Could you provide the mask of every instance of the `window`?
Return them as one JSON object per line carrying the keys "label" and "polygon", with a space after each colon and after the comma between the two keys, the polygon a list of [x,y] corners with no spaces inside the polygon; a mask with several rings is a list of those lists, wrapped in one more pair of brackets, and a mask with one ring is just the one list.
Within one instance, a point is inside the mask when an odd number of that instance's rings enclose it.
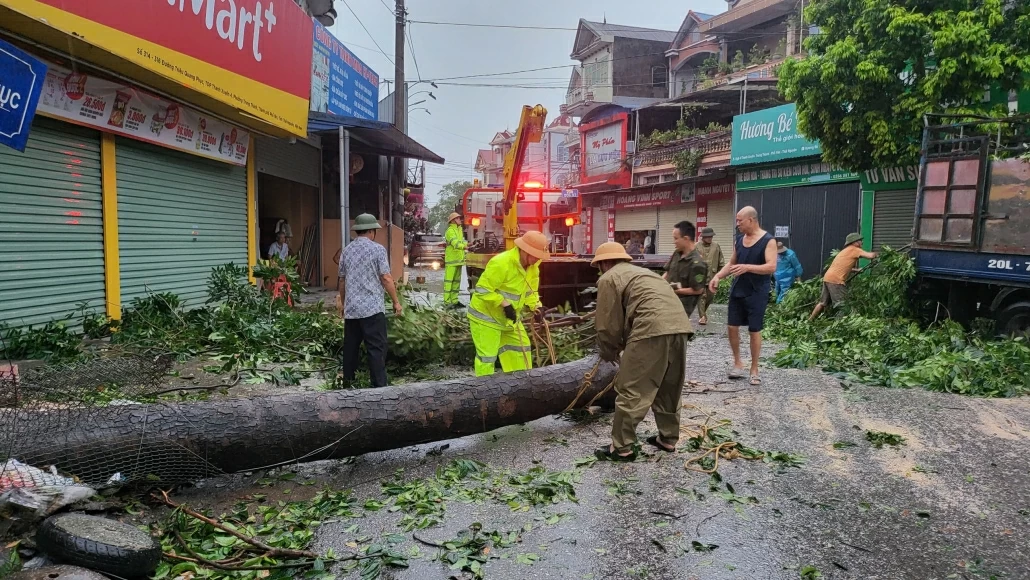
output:
{"label": "window", "polygon": [[660,183],[661,177],[659,176],[648,176],[644,178],[644,185],[649,185],[656,184]]}
{"label": "window", "polygon": [[675,173],[668,173],[670,174],[666,174],[662,175],[662,182],[670,182],[676,180],[676,176],[677,177]]}
{"label": "window", "polygon": [[557,149],[557,163],[567,163],[569,160],[569,153],[567,147],[559,146]]}
{"label": "window", "polygon": [[665,88],[668,83],[668,68],[664,66],[653,66],[651,68],[652,84],[654,88]]}
{"label": "window", "polygon": [[607,58],[593,62],[584,64],[584,78],[586,86],[589,87],[608,84],[608,68],[609,60]]}
{"label": "window", "polygon": [[955,245],[971,245],[974,241],[974,232],[978,210],[979,188],[982,162],[980,158],[932,159],[926,164],[919,206],[918,240],[922,242]]}

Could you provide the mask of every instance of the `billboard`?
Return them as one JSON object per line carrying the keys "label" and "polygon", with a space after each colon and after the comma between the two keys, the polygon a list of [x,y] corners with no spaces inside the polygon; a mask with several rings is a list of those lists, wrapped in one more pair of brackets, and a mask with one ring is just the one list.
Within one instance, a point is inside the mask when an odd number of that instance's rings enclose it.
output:
{"label": "billboard", "polygon": [[373,120],[378,120],[379,88],[379,75],[359,59],[317,21],[313,21],[314,31],[314,46],[312,62],[310,111]]}
{"label": "billboard", "polygon": [[309,62],[311,58],[312,21],[294,1],[244,0],[170,0],[94,1],[72,0],[0,0],[1,5],[82,40],[122,59],[295,135],[306,136],[310,82],[308,70],[296,64]]}
{"label": "billboard", "polygon": [[797,129],[797,112],[794,103],[735,116],[733,120],[733,126],[731,146],[731,165],[762,163],[821,154],[821,148],[819,144],[804,137]]}
{"label": "billboard", "polygon": [[12,45],[0,40],[0,143],[22,152],[25,148],[35,113],[40,92],[47,69],[46,64]]}

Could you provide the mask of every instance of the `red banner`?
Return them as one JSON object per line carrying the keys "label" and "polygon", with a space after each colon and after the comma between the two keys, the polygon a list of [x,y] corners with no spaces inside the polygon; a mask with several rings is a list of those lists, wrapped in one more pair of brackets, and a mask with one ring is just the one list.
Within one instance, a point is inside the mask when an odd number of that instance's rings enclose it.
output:
{"label": "red banner", "polygon": [[39,0],[44,4],[160,45],[297,96],[308,97],[310,93],[310,68],[306,63],[311,60],[313,25],[307,15],[291,0],[233,0],[137,0],[125,1],[103,0]]}

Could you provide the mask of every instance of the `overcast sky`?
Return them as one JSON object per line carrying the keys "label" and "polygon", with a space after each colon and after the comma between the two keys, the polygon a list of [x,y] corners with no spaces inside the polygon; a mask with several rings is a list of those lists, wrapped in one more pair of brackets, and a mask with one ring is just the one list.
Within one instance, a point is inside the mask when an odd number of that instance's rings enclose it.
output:
{"label": "overcast sky", "polygon": [[[426,83],[410,88],[410,104],[428,97],[419,90],[431,89],[437,100],[428,99],[423,105],[431,111],[414,110],[409,117],[409,135],[447,160],[446,166],[427,165],[427,205],[435,204],[441,184],[474,177],[473,166],[477,149],[485,148],[496,131],[516,127],[522,105],[543,104],[548,110],[548,122],[560,113],[574,62],[569,58],[579,18],[676,31],[689,9],[716,15],[726,10],[726,0],[591,0],[407,0],[408,20],[418,21],[567,28],[571,30],[536,30],[470,27],[409,23],[411,42],[406,51],[406,76],[408,80],[435,80],[440,88],[434,90]],[[394,29],[393,0],[336,0],[339,17],[331,31],[384,80],[393,80]],[[441,80],[446,78],[518,71],[561,66],[547,70],[463,79]],[[468,84],[522,85],[530,88],[488,86],[477,87]],[[381,82],[381,97],[387,95],[387,85]]]}

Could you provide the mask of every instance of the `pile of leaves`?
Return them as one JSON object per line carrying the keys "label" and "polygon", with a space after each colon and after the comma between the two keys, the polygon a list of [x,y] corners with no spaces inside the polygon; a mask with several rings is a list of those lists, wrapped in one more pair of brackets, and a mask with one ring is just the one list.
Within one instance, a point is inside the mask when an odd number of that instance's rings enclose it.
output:
{"label": "pile of leaves", "polygon": [[910,302],[910,286],[915,276],[915,264],[908,254],[884,248],[877,261],[850,281],[848,299],[835,310],[809,323],[808,317],[819,296],[822,281],[816,279],[794,284],[781,304],[770,306],[766,327],[768,336],[785,342],[788,346],[772,357],[771,363],[779,367],[805,368],[817,366],[847,381],[898,388],[921,387],[929,390],[987,397],[1011,397],[1030,394],[1030,376],[1025,371],[1030,365],[1030,348],[1023,339],[998,339],[981,330],[967,331],[960,325],[950,320],[937,321],[925,326],[916,321],[915,305]]}

